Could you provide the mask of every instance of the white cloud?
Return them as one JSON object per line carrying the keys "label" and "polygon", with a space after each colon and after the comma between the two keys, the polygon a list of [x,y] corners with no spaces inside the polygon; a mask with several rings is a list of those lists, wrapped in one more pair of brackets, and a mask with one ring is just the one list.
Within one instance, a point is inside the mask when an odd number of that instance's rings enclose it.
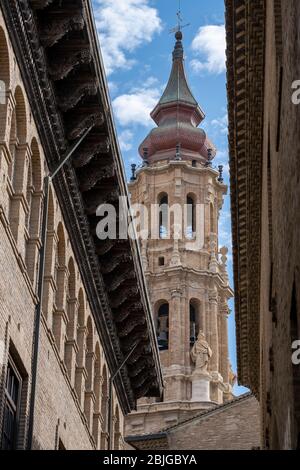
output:
{"label": "white cloud", "polygon": [[229,169],[230,171],[229,164],[229,159],[228,152],[225,150],[218,150],[217,153],[216,160],[215,160],[217,165],[223,165],[223,174],[227,176],[229,176]]}
{"label": "white cloud", "polygon": [[224,72],[226,68],[225,63],[225,52],[226,46],[225,25],[207,25],[200,28],[192,43],[192,49],[199,58],[192,60],[191,65],[195,72],[208,72],[212,74],[219,74]]}
{"label": "white cloud", "polygon": [[132,132],[128,129],[121,132],[118,137],[121,150],[126,152],[127,151],[131,150],[133,145],[132,142],[132,140],[134,136],[133,132]]}
{"label": "white cloud", "polygon": [[212,126],[217,127],[221,134],[227,134],[228,132],[228,117],[227,113],[222,116],[211,121]]}
{"label": "white cloud", "polygon": [[154,34],[160,32],[162,28],[161,21],[155,8],[149,6],[149,0],[94,0],[94,10],[97,28],[100,39],[100,42],[107,73],[110,74],[116,69],[120,68],[125,69],[131,68],[134,63],[134,59],[128,57],[127,53],[131,53],[143,43],[151,42]]}
{"label": "white cloud", "polygon": [[161,91],[159,87],[152,87],[147,85],[154,83],[150,81],[145,83],[143,87],[132,89],[129,93],[118,96],[113,101],[113,107],[116,118],[120,125],[125,126],[137,124],[147,127],[153,125],[153,122],[150,116],[150,113],[157,103],[160,97]]}
{"label": "white cloud", "polygon": [[219,246],[225,246],[229,249],[228,258],[229,259],[231,258],[232,246],[231,222],[231,214],[229,210],[222,210],[220,214],[218,233],[219,237]]}

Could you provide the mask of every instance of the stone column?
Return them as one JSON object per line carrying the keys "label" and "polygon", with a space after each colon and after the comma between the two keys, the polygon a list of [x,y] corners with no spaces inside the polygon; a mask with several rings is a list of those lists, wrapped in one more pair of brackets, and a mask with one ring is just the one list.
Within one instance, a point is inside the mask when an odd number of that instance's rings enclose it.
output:
{"label": "stone column", "polygon": [[228,308],[225,302],[222,306],[220,312],[220,327],[221,337],[219,353],[220,355],[220,372],[223,378],[224,383],[229,383],[229,360],[228,355],[229,357],[228,348]]}
{"label": "stone column", "polygon": [[184,361],[183,343],[182,332],[183,327],[182,323],[184,320],[181,310],[181,303],[182,291],[178,288],[171,291],[171,301],[169,311],[169,341],[170,359],[170,363],[174,365],[182,365]]}
{"label": "stone column", "polygon": [[210,315],[210,346],[212,350],[212,357],[210,363],[210,370],[214,372],[218,372],[219,360],[219,356],[218,333],[218,302],[217,291],[213,289],[209,292]]}

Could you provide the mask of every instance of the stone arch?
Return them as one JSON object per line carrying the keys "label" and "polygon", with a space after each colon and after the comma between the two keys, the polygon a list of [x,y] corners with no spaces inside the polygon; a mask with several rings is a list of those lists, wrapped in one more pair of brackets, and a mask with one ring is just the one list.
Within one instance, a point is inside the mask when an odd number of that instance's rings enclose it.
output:
{"label": "stone arch", "polygon": [[78,326],[80,327],[84,327],[85,325],[85,302],[83,290],[82,288],[79,289],[78,298],[79,305],[78,312]]}
{"label": "stone arch", "polygon": [[94,389],[95,403],[94,407],[93,426],[93,435],[97,448],[101,447],[100,446],[100,425],[101,421],[100,417],[101,397],[101,355],[99,342],[97,341],[95,348],[95,356],[94,379]]}
{"label": "stone arch", "polygon": [[25,144],[27,140],[27,114],[25,100],[23,91],[18,84],[16,88],[14,93],[16,108],[15,106],[16,114],[16,130],[18,142],[20,144]]}
{"label": "stone arch", "polygon": [[37,240],[39,236],[41,219],[42,195],[41,191],[42,187],[41,180],[42,180],[41,171],[41,163],[40,154],[37,142],[34,137],[31,144],[31,156],[28,160],[27,177],[26,197],[28,208],[26,216],[26,227],[27,231],[26,238],[26,244],[25,261],[30,279],[34,283],[37,276],[38,264],[38,251]]}
{"label": "stone arch", "polygon": [[94,368],[95,364],[94,343],[94,338],[93,323],[90,315],[87,320],[87,325],[86,348],[86,357],[85,366],[87,377],[85,383],[85,395],[84,410],[88,424],[90,430],[92,431],[92,419],[94,411],[94,403],[95,399],[94,394]]}
{"label": "stone arch", "polygon": [[46,250],[45,263],[44,285],[43,298],[43,313],[47,321],[49,327],[52,328],[52,312],[54,303],[54,283],[53,281],[55,277],[55,262],[54,264],[56,250],[55,247],[55,228],[54,221],[55,215],[54,202],[53,191],[51,187],[49,189],[49,200],[48,204],[47,225]]}
{"label": "stone arch", "polygon": [[108,429],[108,379],[107,368],[105,364],[104,363],[102,370],[102,388],[101,407],[101,411],[103,426],[102,430],[101,449],[105,450],[106,448],[107,450],[108,438],[108,433],[107,435]]}
{"label": "stone arch", "polygon": [[155,314],[156,333],[157,335],[159,350],[161,351],[168,350],[169,346],[169,302],[165,300],[160,300],[156,302],[154,310]]}
{"label": "stone arch", "polygon": [[[9,145],[11,157],[8,169],[8,175],[10,179],[11,187],[9,195],[9,210],[8,214],[10,226],[15,240],[18,244],[19,242],[21,231],[23,235],[24,226],[20,227],[20,215],[23,210],[21,201],[19,197],[16,197],[16,193],[23,193],[26,180],[24,182],[24,177],[26,162],[26,154],[27,150],[25,145],[27,134],[26,109],[24,96],[21,87],[17,86],[14,94],[15,102],[15,109],[13,110],[10,133],[10,140]],[[22,241],[22,245],[18,247],[24,257],[24,244]]]}
{"label": "stone arch", "polygon": [[64,359],[68,374],[72,384],[74,384],[75,378],[75,370],[76,354],[76,350],[74,342],[77,336],[77,310],[76,287],[76,275],[74,261],[72,257],[70,257],[68,264],[67,300],[67,307],[66,311],[67,315],[67,320],[65,340]]}
{"label": "stone arch", "polygon": [[55,216],[55,212],[54,199],[52,187],[50,187],[49,189],[49,193],[48,212],[48,216],[47,227],[49,231],[54,231],[55,223],[54,224]]}
{"label": "stone arch", "polygon": [[14,181],[14,173],[15,163],[17,148],[17,125],[16,114],[16,110],[15,107],[12,111],[11,119],[10,123],[9,138],[10,161],[10,162],[8,166],[8,176],[10,180],[12,185],[13,185]]}
{"label": "stone arch", "polygon": [[120,430],[120,415],[119,406],[117,405],[115,406],[114,423],[114,450],[120,450],[120,439],[121,435]]}
{"label": "stone arch", "polygon": [[61,222],[59,222],[57,230],[57,243],[55,261],[55,273],[54,280],[56,289],[55,300],[53,315],[53,332],[61,359],[64,359],[64,347],[66,331],[65,319],[66,295],[66,245],[64,228]]}
{"label": "stone arch", "polygon": [[4,30],[0,26],[0,124],[1,122],[0,131],[0,141],[5,140],[6,133],[7,127],[7,115],[8,111],[7,100],[7,92],[10,88],[10,63],[9,50],[7,41]]}
{"label": "stone arch", "polygon": [[74,260],[71,256],[68,263],[68,290],[67,295],[69,301],[69,299],[73,300],[76,299],[76,276]]}
{"label": "stone arch", "polygon": [[7,91],[10,87],[10,63],[9,50],[7,41],[5,33],[2,27],[0,27],[0,80],[1,80],[5,83],[6,89]]}
{"label": "stone arch", "polygon": [[63,225],[60,221],[57,228],[57,242],[55,262],[55,279],[54,279],[56,286],[56,296],[55,303],[57,309],[64,309],[65,289],[65,278],[66,256],[66,248],[65,233]]}
{"label": "stone arch", "polygon": [[78,311],[77,326],[76,341],[77,345],[76,364],[75,388],[77,395],[81,408],[83,408],[83,403],[85,387],[86,373],[85,369],[86,357],[86,319],[85,298],[84,293],[81,287],[78,294]]}

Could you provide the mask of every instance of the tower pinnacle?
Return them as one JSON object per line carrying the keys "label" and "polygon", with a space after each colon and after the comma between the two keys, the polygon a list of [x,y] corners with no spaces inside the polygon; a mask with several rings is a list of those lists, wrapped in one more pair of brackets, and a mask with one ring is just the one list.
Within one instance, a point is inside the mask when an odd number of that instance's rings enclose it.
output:
{"label": "tower pinnacle", "polygon": [[139,147],[139,153],[143,159],[144,153],[144,148],[148,148],[148,159],[149,163],[159,160],[171,159],[175,154],[176,146],[180,145],[182,159],[198,160],[205,164],[209,160],[209,154],[212,160],[216,153],[213,145],[208,139],[204,130],[197,127],[203,120],[205,116],[190,88],[187,81],[184,64],[184,50],[182,41],[183,35],[181,29],[182,27],[179,21],[179,26],[174,31],[176,40],[173,52],[173,60],[171,72],[167,85],[159,101],[151,113],[151,117],[158,126],[151,131]]}

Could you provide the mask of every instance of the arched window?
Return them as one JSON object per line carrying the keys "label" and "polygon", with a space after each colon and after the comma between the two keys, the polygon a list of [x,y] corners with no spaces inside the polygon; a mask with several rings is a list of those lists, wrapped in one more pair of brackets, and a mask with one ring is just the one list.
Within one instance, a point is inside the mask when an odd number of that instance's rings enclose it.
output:
{"label": "arched window", "polygon": [[190,322],[190,345],[193,346],[197,339],[200,330],[203,329],[203,325],[201,320],[200,303],[198,300],[194,299],[193,298],[190,302],[189,306]]}
{"label": "arched window", "polygon": [[[0,26],[0,120],[1,124],[0,131],[0,140],[3,141],[5,137],[8,117],[7,115],[8,111],[7,100],[7,92],[10,87],[10,70],[9,51],[5,34],[2,28]],[[0,164],[1,167],[1,161]]]}
{"label": "arched window", "polygon": [[78,312],[77,335],[76,340],[77,344],[76,367],[75,388],[77,395],[81,408],[83,408],[84,395],[85,387],[85,373],[84,369],[86,360],[86,354],[85,341],[86,333],[85,310],[85,300],[82,288],[80,288],[78,296]]}
{"label": "arched window", "polygon": [[159,307],[157,317],[157,334],[159,350],[163,351],[164,350],[168,350],[169,346],[169,304],[165,302]]}
{"label": "arched window", "polygon": [[96,448],[99,449],[100,447],[100,431],[101,427],[100,410],[101,401],[100,397],[101,391],[101,362],[100,347],[98,341],[95,348],[95,356],[94,379],[94,389],[95,403],[94,407],[93,426],[93,436],[96,444]]}
{"label": "arched window", "polygon": [[168,200],[168,195],[166,194],[161,194],[158,199],[159,207],[159,237],[162,239],[168,238],[169,221],[168,220],[169,215]]}
{"label": "arched window", "polygon": [[86,362],[85,366],[87,374],[87,378],[85,384],[85,397],[84,410],[87,420],[89,428],[92,430],[92,418],[94,410],[93,407],[93,399],[92,394],[94,382],[94,347],[93,326],[92,322],[91,317],[89,317],[87,323],[86,353]]}
{"label": "arched window", "polygon": [[56,309],[60,310],[64,309],[65,291],[64,293],[65,287],[65,273],[66,255],[65,236],[63,227],[61,222],[59,223],[57,232],[58,240],[56,252],[55,265],[55,273],[54,280],[56,284],[56,294],[55,299]]}
{"label": "arched window", "polygon": [[[8,215],[11,229],[16,242],[18,242],[20,233],[19,216],[21,209],[21,200],[18,196],[23,190],[23,177],[25,165],[25,155],[27,150],[25,144],[26,144],[27,134],[26,107],[23,93],[20,87],[18,85],[15,92],[15,109],[13,112],[10,135],[10,142],[9,144],[11,156],[8,172],[10,178],[11,190],[10,194],[9,213]],[[19,246],[21,252],[24,250],[24,243],[23,247]]]}
{"label": "arched window", "polygon": [[196,209],[195,200],[194,196],[190,195],[187,196],[186,205],[186,237],[190,239],[194,238],[196,230]]}
{"label": "arched window", "polygon": [[26,227],[27,233],[25,234],[26,240],[26,251],[25,258],[28,274],[32,282],[34,282],[37,276],[38,264],[38,239],[40,230],[41,216],[41,166],[39,150],[36,140],[33,140],[31,147],[32,155],[28,162],[26,197],[28,208],[26,216]]}
{"label": "arched window", "polygon": [[55,250],[55,241],[54,218],[54,202],[52,188],[49,188],[48,220],[47,225],[46,253],[45,260],[44,290],[43,291],[43,313],[47,321],[48,327],[51,328],[52,326],[52,319],[54,299],[55,294],[54,289],[55,268],[54,264]]}
{"label": "arched window", "polygon": [[13,185],[13,181],[15,165],[16,153],[18,140],[17,139],[17,127],[16,114],[16,110],[14,109],[12,113],[10,129],[9,142],[9,147],[11,159],[8,168],[8,176],[10,180],[12,187]]}
{"label": "arched window", "polygon": [[74,341],[76,337],[76,320],[77,314],[76,309],[77,305],[76,296],[76,279],[74,263],[73,259],[71,258],[68,264],[68,270],[69,274],[68,279],[67,302],[67,325],[65,339],[64,361],[67,368],[69,377],[73,386],[75,378],[75,366],[76,356],[75,358],[76,351],[74,347]]}
{"label": "arched window", "polygon": [[62,313],[65,312],[66,284],[65,285],[66,268],[65,264],[66,260],[66,256],[65,252],[66,251],[64,230],[61,222],[59,223],[57,232],[58,242],[56,251],[55,266],[55,286],[56,288],[55,303],[53,307],[53,332],[55,340],[62,361],[64,357],[64,346],[66,330]]}

